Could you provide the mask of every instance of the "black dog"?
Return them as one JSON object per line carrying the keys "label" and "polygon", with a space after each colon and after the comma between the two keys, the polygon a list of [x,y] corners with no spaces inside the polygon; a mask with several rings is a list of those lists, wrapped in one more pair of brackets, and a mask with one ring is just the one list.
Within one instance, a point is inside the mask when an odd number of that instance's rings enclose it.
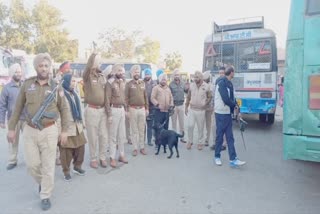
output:
{"label": "black dog", "polygon": [[173,147],[175,147],[177,154],[177,156],[175,157],[179,158],[178,143],[180,137],[181,139],[184,135],[184,131],[182,134],[179,134],[172,130],[165,130],[163,127],[163,125],[158,125],[158,128],[156,125],[154,128],[155,132],[155,136],[156,140],[155,142],[158,147],[156,152],[155,155],[158,155],[160,150],[161,144],[164,148],[164,153],[166,153],[166,145],[168,145],[170,151],[170,155],[166,158],[171,158],[173,154]]}

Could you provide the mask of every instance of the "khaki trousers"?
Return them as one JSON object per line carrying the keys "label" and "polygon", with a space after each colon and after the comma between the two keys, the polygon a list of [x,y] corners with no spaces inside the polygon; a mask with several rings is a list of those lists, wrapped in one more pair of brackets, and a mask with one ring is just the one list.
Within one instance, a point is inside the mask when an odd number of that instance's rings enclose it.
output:
{"label": "khaki trousers", "polygon": [[112,111],[112,122],[110,130],[110,140],[111,138],[110,145],[110,156],[113,160],[114,159],[116,158],[117,146],[120,154],[120,156],[124,156],[124,146],[126,139],[125,120],[125,111],[123,107],[121,108],[117,108],[111,107]]}
{"label": "khaki trousers", "polygon": [[56,124],[42,130],[35,129],[27,125],[24,128],[23,134],[24,142],[25,158],[28,172],[36,181],[41,187],[40,198],[43,199],[50,198],[54,185],[55,164],[56,152],[58,136],[58,128]]}
{"label": "khaki trousers", "polygon": [[137,150],[138,148],[138,143],[140,148],[140,149],[144,149],[145,141],[145,131],[146,117],[145,108],[137,109],[129,107],[129,112],[130,130],[131,131],[130,135],[132,139],[131,139],[133,144],[134,150]]}
{"label": "khaki trousers", "polygon": [[188,143],[193,143],[193,136],[195,125],[197,125],[198,133],[198,140],[199,138],[198,144],[203,144],[204,142],[204,133],[205,115],[205,110],[194,110],[190,108],[189,107],[188,120]]}
{"label": "khaki trousers", "polygon": [[25,121],[21,121],[21,119],[17,124],[15,130],[16,135],[14,143],[9,143],[9,151],[8,164],[16,164],[17,162],[18,149],[19,145],[20,131],[22,132],[25,124]]}
{"label": "khaki trousers", "polygon": [[[174,113],[171,117],[172,119],[172,126],[173,130],[179,133],[181,134],[184,130],[184,110],[185,106],[183,105],[179,105],[181,106],[175,106]],[[179,122],[179,132],[178,132],[177,127],[177,119]]]}
{"label": "khaki trousers", "polygon": [[211,118],[215,118],[211,115],[213,115],[213,109],[211,110],[205,110],[205,119],[206,129],[205,142],[209,142],[212,130],[212,123],[213,119]]}
{"label": "khaki trousers", "polygon": [[70,173],[70,166],[71,160],[73,160],[73,164],[75,168],[81,168],[82,164],[84,160],[85,145],[83,145],[77,148],[64,148],[60,146],[59,148],[60,150],[60,158],[63,171],[64,175]]}
{"label": "khaki trousers", "polygon": [[87,135],[89,147],[90,159],[92,161],[96,161],[97,159],[97,143],[99,146],[99,159],[102,160],[106,160],[106,152],[108,141],[107,117],[107,116],[104,108],[97,109],[87,106],[84,113]]}

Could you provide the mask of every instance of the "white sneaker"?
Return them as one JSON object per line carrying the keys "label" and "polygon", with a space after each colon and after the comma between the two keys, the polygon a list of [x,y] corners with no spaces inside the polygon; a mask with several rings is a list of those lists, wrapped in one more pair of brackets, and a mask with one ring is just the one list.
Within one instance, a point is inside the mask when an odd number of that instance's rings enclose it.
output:
{"label": "white sneaker", "polygon": [[219,158],[215,158],[215,164],[219,166],[223,165],[222,164],[221,159]]}
{"label": "white sneaker", "polygon": [[230,166],[233,167],[241,166],[247,163],[244,161],[240,161],[240,160],[236,158],[232,161],[230,161]]}

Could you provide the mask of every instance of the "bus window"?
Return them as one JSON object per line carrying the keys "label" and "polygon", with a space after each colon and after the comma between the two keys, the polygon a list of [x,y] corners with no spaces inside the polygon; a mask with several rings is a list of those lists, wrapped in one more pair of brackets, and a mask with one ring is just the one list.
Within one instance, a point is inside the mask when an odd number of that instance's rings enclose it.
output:
{"label": "bus window", "polygon": [[[219,69],[219,67],[227,65],[234,65],[235,61],[235,45],[233,44],[222,44],[216,43],[213,47],[215,54],[214,58],[213,56],[213,69],[214,71],[218,71]],[[222,60],[221,59],[221,54],[223,55]],[[222,47],[222,54],[221,51],[221,45]],[[208,65],[208,66],[212,66],[212,64]],[[209,70],[211,69],[207,69],[205,70]],[[210,62],[212,63],[212,61]]]}
{"label": "bus window", "polygon": [[306,15],[310,15],[309,16],[320,14],[320,1],[318,0],[307,0],[307,1]]}
{"label": "bus window", "polygon": [[271,53],[271,45],[270,41],[258,41],[256,42],[252,42],[240,43],[238,46],[238,68],[239,72],[243,71],[256,70],[265,70],[270,71],[271,69],[272,56]]}

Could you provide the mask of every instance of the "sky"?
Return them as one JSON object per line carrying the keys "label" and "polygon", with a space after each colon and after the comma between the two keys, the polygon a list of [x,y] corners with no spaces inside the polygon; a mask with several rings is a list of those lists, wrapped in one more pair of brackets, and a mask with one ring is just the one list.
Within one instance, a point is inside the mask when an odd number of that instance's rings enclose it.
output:
{"label": "sky", "polygon": [[[285,47],[290,4],[290,0],[189,0],[187,1],[177,0],[76,0],[49,0],[49,3],[60,9],[65,20],[65,27],[69,30],[71,37],[79,40],[80,57],[84,56],[84,49],[90,47],[93,40],[97,40],[98,34],[104,30],[113,27],[124,29],[127,31],[141,30],[144,35],[160,42],[162,56],[170,52],[177,51],[183,56],[183,70],[191,72],[202,69],[203,44],[205,36],[211,33],[213,20],[219,24],[225,24],[231,19],[259,16],[264,16],[265,23],[265,27],[271,29],[275,32],[277,37],[278,47]],[[34,2],[38,0],[26,0]]]}

